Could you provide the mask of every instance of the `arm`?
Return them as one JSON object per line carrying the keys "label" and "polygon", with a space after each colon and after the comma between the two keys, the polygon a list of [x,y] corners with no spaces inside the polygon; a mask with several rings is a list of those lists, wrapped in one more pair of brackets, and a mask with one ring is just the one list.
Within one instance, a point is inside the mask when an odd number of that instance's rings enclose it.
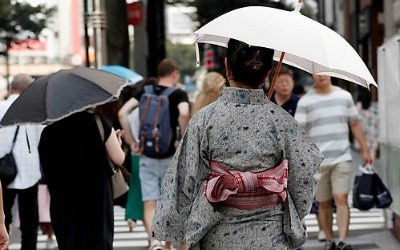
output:
{"label": "arm", "polygon": [[120,135],[117,136],[114,129],[112,129],[111,133],[105,144],[106,149],[110,159],[114,163],[118,165],[122,165],[125,159],[125,154],[121,147],[121,140]]}
{"label": "arm", "polygon": [[350,128],[354,136],[359,143],[360,144],[363,161],[363,163],[364,165],[372,163],[372,159],[369,151],[361,124],[359,121],[360,120],[352,120],[349,122]]}
{"label": "arm", "polygon": [[6,250],[8,246],[9,242],[9,236],[6,229],[4,212],[3,207],[3,201],[2,196],[3,198],[1,182],[0,185],[0,250]]}
{"label": "arm", "polygon": [[179,125],[180,129],[182,134],[184,134],[188,123],[190,118],[189,103],[187,102],[182,102],[178,104],[179,115],[179,119],[178,117]]}
{"label": "arm", "polygon": [[129,144],[133,153],[138,153],[139,148],[137,143],[134,138],[131,130],[129,125],[128,114],[135,108],[139,105],[139,101],[134,98],[130,98],[120,109],[118,112],[118,116],[120,124],[123,130],[123,138],[126,143]]}

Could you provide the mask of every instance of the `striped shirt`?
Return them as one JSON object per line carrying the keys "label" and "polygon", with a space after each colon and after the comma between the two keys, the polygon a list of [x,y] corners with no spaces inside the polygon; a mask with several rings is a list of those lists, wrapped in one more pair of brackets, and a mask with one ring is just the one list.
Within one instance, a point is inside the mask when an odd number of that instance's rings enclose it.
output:
{"label": "striped shirt", "polygon": [[295,115],[295,119],[308,131],[310,137],[316,144],[323,154],[325,158],[321,166],[333,165],[344,161],[348,161],[352,159],[351,155],[349,137],[349,122],[352,120],[359,120],[358,112],[350,93],[335,85],[329,94],[319,94],[313,89],[311,90],[299,100]]}

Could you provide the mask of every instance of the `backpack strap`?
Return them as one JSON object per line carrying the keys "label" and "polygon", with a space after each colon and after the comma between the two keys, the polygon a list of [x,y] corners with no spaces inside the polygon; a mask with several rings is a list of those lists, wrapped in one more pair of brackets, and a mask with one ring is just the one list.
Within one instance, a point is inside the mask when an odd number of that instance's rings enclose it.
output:
{"label": "backpack strap", "polygon": [[152,85],[145,85],[144,88],[144,92],[147,93],[151,94],[155,94],[154,90],[154,86]]}
{"label": "backpack strap", "polygon": [[162,95],[168,96],[170,95],[177,90],[178,90],[178,87],[172,86],[173,87],[169,87],[164,90],[161,94]]}
{"label": "backpack strap", "polygon": [[[144,122],[145,118],[146,120],[147,111],[149,108],[150,103],[151,99],[151,96],[147,95],[145,104],[143,106],[142,113],[140,117],[140,121],[139,126],[141,127]],[[140,139],[139,152],[141,152],[142,153],[144,149],[144,143],[145,131],[142,131],[142,129],[140,129],[140,134],[139,132]],[[147,90],[153,91],[153,86],[149,85],[147,85],[152,88],[147,88]],[[150,93],[146,91],[146,88],[147,86],[145,86],[145,92],[148,93]]]}
{"label": "backpack strap", "polygon": [[17,126],[13,139],[11,148],[10,152],[12,152],[13,149],[15,144],[16,139],[18,134],[19,128],[19,126]]}

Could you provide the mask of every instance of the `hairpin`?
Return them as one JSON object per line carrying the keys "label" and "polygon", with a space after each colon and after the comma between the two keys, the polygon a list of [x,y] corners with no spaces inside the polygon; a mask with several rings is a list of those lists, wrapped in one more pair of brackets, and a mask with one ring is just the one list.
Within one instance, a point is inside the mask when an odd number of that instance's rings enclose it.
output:
{"label": "hairpin", "polygon": [[260,68],[263,64],[260,60],[260,52],[258,49],[257,51],[251,60],[245,63],[246,66],[248,66],[252,67],[253,70],[259,70]]}

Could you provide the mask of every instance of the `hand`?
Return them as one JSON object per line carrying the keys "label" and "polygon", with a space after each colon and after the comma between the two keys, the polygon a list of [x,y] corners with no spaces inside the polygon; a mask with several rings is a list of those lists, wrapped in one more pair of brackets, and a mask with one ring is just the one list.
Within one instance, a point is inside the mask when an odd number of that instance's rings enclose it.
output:
{"label": "hand", "polygon": [[367,150],[364,152],[362,152],[363,164],[363,166],[367,166],[368,164],[371,165],[372,163],[372,158],[369,151]]}
{"label": "hand", "polygon": [[131,152],[136,155],[141,155],[139,144],[135,142],[133,142],[130,144]]}
{"label": "hand", "polygon": [[8,234],[4,223],[0,224],[0,250],[7,250],[9,243],[9,236]]}

